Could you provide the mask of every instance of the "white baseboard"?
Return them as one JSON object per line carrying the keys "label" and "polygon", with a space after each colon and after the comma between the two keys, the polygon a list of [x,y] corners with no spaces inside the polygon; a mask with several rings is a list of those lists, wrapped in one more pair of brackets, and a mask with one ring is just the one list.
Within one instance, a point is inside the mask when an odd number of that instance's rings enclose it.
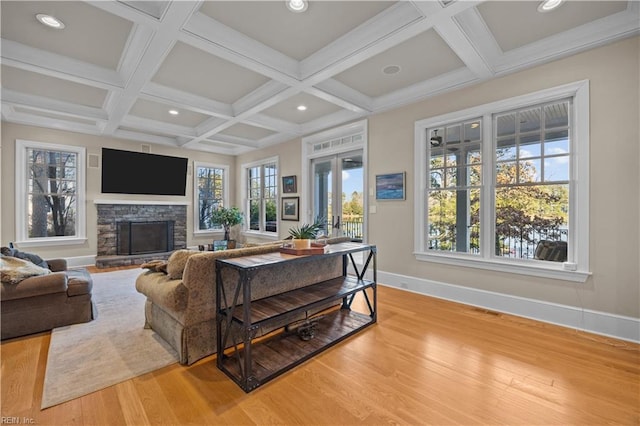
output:
{"label": "white baseboard", "polygon": [[392,273],[377,271],[378,284],[429,296],[523,317],[583,331],[636,343],[640,343],[640,319],[564,305],[476,289]]}
{"label": "white baseboard", "polygon": [[81,267],[94,266],[96,262],[96,258],[95,254],[90,256],[66,257],[67,263],[68,268],[76,268]]}

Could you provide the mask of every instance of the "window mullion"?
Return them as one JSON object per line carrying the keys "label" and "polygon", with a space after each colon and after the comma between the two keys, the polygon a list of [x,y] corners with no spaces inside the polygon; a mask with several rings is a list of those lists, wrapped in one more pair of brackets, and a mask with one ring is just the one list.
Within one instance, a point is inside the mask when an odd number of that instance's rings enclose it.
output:
{"label": "window mullion", "polygon": [[483,142],[482,152],[483,162],[480,219],[481,224],[480,243],[480,255],[484,258],[492,258],[495,254],[495,237],[495,199],[494,195],[495,191],[495,159],[496,139],[492,136],[497,133],[495,130],[495,120],[491,113],[487,113],[482,116]]}

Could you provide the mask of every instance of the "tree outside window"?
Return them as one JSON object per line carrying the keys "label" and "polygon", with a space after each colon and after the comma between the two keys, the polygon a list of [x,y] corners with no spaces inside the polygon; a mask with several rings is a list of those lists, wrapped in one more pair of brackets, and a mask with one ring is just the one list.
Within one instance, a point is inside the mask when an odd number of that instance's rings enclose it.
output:
{"label": "tree outside window", "polygon": [[570,101],[562,101],[495,115],[494,119],[496,130],[495,171],[495,252],[497,256],[525,259],[534,258],[537,244],[541,241],[567,242],[569,234],[569,133]]}
{"label": "tree outside window", "polygon": [[570,132],[569,119],[571,102],[563,100],[493,115],[494,153],[492,160],[494,173],[493,210],[481,204],[481,191],[489,189],[482,182],[482,118],[451,124],[428,130],[429,140],[428,152],[429,160],[427,250],[481,254],[480,238],[491,238],[491,233],[481,233],[480,216],[482,210],[493,218],[494,256],[522,259],[534,259],[537,245],[542,241],[567,243],[569,232],[569,190]]}
{"label": "tree outside window", "polygon": [[16,140],[16,176],[21,178],[16,179],[16,241],[27,246],[32,242],[46,245],[45,241],[57,242],[55,244],[74,243],[84,239],[85,230],[84,179],[85,174],[84,165],[85,148],[21,140]]}
{"label": "tree outside window", "polygon": [[28,238],[35,238],[76,235],[76,188],[77,154],[73,152],[39,150],[40,149],[29,149],[27,154],[29,175],[28,192],[29,217],[28,222]]}
{"label": "tree outside window", "polygon": [[222,226],[212,223],[212,212],[221,207],[225,207],[225,196],[226,176],[227,172],[225,168],[221,166],[216,166],[200,165],[196,164],[195,184],[197,199],[197,208],[198,212],[197,221],[198,230],[203,231],[221,229]]}
{"label": "tree outside window", "polygon": [[272,162],[254,166],[247,168],[248,186],[248,190],[249,230],[264,232],[277,232],[277,164]]}

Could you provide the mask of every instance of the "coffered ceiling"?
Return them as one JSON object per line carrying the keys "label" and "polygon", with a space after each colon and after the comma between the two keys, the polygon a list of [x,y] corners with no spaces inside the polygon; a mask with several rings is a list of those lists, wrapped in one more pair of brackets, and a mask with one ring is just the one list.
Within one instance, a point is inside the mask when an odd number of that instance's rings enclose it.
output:
{"label": "coffered ceiling", "polygon": [[[556,59],[640,33],[640,10],[638,1],[568,1],[551,13],[537,12],[539,1],[312,1],[304,13],[291,13],[283,1],[1,1],[1,72],[3,121],[127,139],[137,151],[143,142],[233,155],[276,144],[445,92]],[[35,19],[39,12],[55,16],[65,24],[65,29],[47,28]],[[178,115],[169,114],[170,108],[179,111]]]}

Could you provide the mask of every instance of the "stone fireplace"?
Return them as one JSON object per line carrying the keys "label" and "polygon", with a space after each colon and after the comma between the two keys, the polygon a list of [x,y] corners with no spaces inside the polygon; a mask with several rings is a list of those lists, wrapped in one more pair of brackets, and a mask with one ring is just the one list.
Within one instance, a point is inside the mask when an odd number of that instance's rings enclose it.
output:
{"label": "stone fireplace", "polygon": [[155,204],[108,201],[96,201],[98,221],[98,242],[96,262],[96,267],[122,266],[140,264],[153,259],[167,259],[171,252],[176,249],[186,248],[186,205],[172,204]]}

